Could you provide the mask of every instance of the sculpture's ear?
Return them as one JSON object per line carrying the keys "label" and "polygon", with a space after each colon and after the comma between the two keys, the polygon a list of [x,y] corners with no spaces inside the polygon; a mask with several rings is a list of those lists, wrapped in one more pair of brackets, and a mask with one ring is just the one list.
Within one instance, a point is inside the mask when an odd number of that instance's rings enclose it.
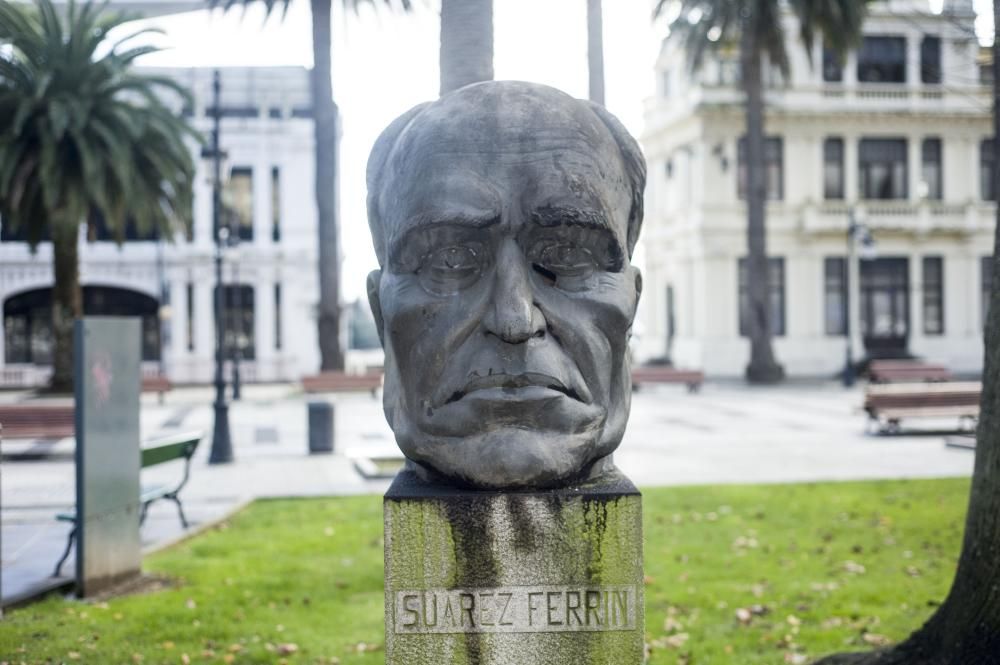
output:
{"label": "sculpture's ear", "polygon": [[374,270],[367,276],[367,293],[370,306],[375,322],[379,338],[384,349],[385,344],[384,339],[384,322],[379,295],[379,291],[381,274],[381,270]]}

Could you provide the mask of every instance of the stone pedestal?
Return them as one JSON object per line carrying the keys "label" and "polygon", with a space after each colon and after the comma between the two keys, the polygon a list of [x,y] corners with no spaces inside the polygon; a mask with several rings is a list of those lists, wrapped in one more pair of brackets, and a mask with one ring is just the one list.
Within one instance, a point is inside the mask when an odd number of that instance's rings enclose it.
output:
{"label": "stone pedestal", "polygon": [[386,665],[640,665],[643,660],[644,634],[641,495],[631,482],[615,470],[599,480],[558,490],[525,492],[490,492],[446,488],[422,481],[411,471],[402,471],[384,497]]}

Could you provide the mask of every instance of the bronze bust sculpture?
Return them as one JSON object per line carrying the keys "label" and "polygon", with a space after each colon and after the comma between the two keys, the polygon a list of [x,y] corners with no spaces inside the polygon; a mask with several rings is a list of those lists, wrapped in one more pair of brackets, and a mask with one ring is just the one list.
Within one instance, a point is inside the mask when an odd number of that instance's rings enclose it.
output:
{"label": "bronze bust sculpture", "polygon": [[642,279],[630,260],[642,222],[645,164],[639,147],[618,120],[603,108],[543,85],[504,81],[473,84],[411,110],[393,122],[377,140],[368,165],[368,215],[380,268],[368,277],[369,298],[385,351],[384,413],[412,467],[421,473],[471,487],[497,489],[558,487],[612,469],[611,454],[621,441],[629,412],[631,384],[627,349]]}

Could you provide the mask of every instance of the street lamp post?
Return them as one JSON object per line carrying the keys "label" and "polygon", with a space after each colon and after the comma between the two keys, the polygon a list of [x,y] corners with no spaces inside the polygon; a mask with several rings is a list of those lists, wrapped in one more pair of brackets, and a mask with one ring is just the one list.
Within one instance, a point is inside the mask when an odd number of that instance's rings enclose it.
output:
{"label": "street lamp post", "polygon": [[235,314],[233,320],[231,359],[232,367],[232,400],[241,400],[241,389],[240,362],[242,358],[243,313],[242,290],[239,277],[239,262],[238,247],[240,242],[238,228],[231,232],[230,241],[233,251],[232,263],[234,288],[233,293]]}
{"label": "street lamp post", "polygon": [[224,305],[223,294],[224,290],[222,270],[223,246],[228,237],[228,230],[221,225],[221,205],[222,153],[220,147],[221,87],[219,70],[215,70],[213,75],[212,142],[211,154],[213,171],[212,188],[213,200],[213,227],[215,231],[215,317],[216,337],[214,385],[215,389],[213,437],[209,460],[210,464],[230,463],[233,459],[223,370],[224,354]]}
{"label": "street lamp post", "polygon": [[857,292],[859,299],[857,305],[860,305],[860,267],[858,263],[857,248],[859,240],[863,247],[864,258],[870,258],[874,250],[874,240],[868,227],[863,223],[858,221],[855,209],[851,208],[849,212],[849,220],[846,237],[847,241],[847,264],[845,268],[846,275],[845,302],[845,363],[842,374],[842,380],[844,387],[852,387],[856,379],[853,354],[853,330],[852,321],[856,311],[851,298],[852,292]]}

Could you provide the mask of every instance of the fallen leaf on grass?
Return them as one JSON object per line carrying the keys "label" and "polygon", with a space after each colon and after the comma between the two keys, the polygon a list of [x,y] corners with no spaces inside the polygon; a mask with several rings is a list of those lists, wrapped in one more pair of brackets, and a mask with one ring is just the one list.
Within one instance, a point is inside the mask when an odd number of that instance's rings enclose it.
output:
{"label": "fallen leaf on grass", "polygon": [[864,633],[862,636],[862,640],[867,644],[874,646],[881,647],[890,645],[893,641],[891,639],[884,635],[873,633]]}
{"label": "fallen leaf on grass", "polygon": [[276,650],[279,655],[289,655],[298,652],[299,648],[297,644],[293,643],[283,643],[277,645]]}

